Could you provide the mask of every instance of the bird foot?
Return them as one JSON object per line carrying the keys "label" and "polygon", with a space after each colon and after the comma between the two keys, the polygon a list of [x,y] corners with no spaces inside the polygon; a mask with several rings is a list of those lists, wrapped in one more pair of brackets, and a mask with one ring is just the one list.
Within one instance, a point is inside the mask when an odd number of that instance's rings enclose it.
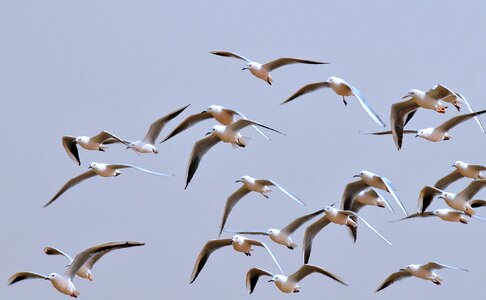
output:
{"label": "bird foot", "polygon": [[436,112],[444,114],[446,112],[447,106],[440,106],[436,108],[435,109]]}
{"label": "bird foot", "polygon": [[441,285],[441,282],[437,280],[432,280],[433,283],[437,285]]}
{"label": "bird foot", "polygon": [[251,253],[250,252],[246,252],[245,255],[247,256],[251,256]]}
{"label": "bird foot", "polygon": [[344,95],[342,99],[345,106],[347,106],[347,100],[346,102]]}
{"label": "bird foot", "polygon": [[104,152],[106,151],[102,148],[97,149],[102,152]]}

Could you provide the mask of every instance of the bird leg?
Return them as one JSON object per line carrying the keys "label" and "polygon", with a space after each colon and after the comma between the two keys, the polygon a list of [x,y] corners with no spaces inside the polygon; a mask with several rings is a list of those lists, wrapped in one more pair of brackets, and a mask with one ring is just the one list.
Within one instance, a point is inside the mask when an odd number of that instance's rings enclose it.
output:
{"label": "bird leg", "polygon": [[106,152],[105,151],[104,149],[100,147],[98,150],[102,152]]}
{"label": "bird leg", "polygon": [[344,96],[342,96],[342,100],[343,100],[345,106],[347,106],[347,101],[346,101]]}
{"label": "bird leg", "polygon": [[441,282],[439,280],[435,279],[433,279],[432,282],[437,285],[441,285]]}
{"label": "bird leg", "polygon": [[251,253],[249,252],[245,252],[246,257],[247,256],[251,256]]}
{"label": "bird leg", "polygon": [[266,195],[263,193],[260,194],[265,197],[267,199],[270,197]]}

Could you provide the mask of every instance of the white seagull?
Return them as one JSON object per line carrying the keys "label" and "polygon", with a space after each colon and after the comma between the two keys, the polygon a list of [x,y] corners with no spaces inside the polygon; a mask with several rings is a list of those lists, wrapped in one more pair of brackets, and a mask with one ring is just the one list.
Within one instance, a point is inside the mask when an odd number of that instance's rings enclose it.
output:
{"label": "white seagull", "polygon": [[[416,134],[415,137],[420,137],[432,142],[438,142],[451,139],[452,137],[448,131],[461,123],[481,114],[486,113],[486,110],[476,112],[467,114],[460,115],[452,118],[436,127],[432,127],[418,130],[403,130],[403,134]],[[374,135],[384,135],[393,134],[392,131],[385,131],[381,132],[368,133]]]}
{"label": "white seagull", "polygon": [[451,266],[446,265],[434,262],[429,262],[423,265],[413,264],[409,265],[405,268],[399,269],[399,271],[392,274],[379,286],[375,292],[377,292],[389,286],[395,282],[408,277],[414,276],[421,279],[433,281],[432,282],[437,285],[440,285],[443,280],[443,278],[433,271],[445,268],[463,271],[468,272],[468,270]]}
{"label": "white seagull", "polygon": [[328,277],[346,286],[349,285],[334,274],[320,267],[312,265],[304,264],[295,272],[291,275],[287,276],[280,274],[273,274],[267,271],[257,268],[253,268],[248,271],[246,277],[246,285],[249,290],[250,295],[253,292],[258,280],[261,276],[268,276],[273,277],[267,282],[274,282],[279,290],[285,293],[299,293],[301,288],[298,284],[302,279],[313,273],[319,273]]}
{"label": "white seagull", "polygon": [[286,65],[298,63],[309,64],[330,64],[327,62],[323,62],[308,60],[297,58],[280,58],[264,64],[252,61],[247,58],[240,55],[232,52],[220,51],[213,51],[209,53],[216,55],[226,57],[231,57],[243,60],[247,62],[247,63],[242,70],[248,70],[256,77],[261,79],[265,81],[270,85],[272,84],[273,80],[270,72],[276,69]]}
{"label": "white seagull", "polygon": [[62,142],[63,146],[66,152],[71,159],[79,165],[81,165],[81,163],[77,146],[78,145],[87,150],[105,151],[106,147],[105,145],[115,143],[122,143],[129,147],[129,143],[106,131],[102,131],[95,136],[91,137],[85,136],[62,136]]}
{"label": "white seagull", "polygon": [[443,190],[449,186],[452,183],[464,177],[474,179],[486,179],[486,175],[481,172],[486,171],[486,167],[478,165],[469,164],[461,161],[457,161],[451,166],[457,168],[447,175],[437,181],[434,185],[437,189]]}
{"label": "white seagull", "polygon": [[219,236],[223,230],[228,217],[231,211],[238,201],[246,195],[251,192],[255,192],[259,193],[266,198],[269,198],[269,196],[265,194],[272,191],[268,186],[275,186],[297,203],[301,205],[305,205],[303,202],[274,181],[270,180],[262,179],[256,179],[246,175],[235,181],[237,183],[244,183],[238,190],[228,197],[225,207],[220,229]]}
{"label": "white seagull", "polygon": [[[120,248],[112,248],[105,251],[100,252],[93,256],[88,259],[79,269],[76,273],[79,277],[87,279],[91,281],[95,280],[94,279],[92,273],[92,269],[95,263],[103,256],[111,251]],[[56,248],[52,247],[45,247],[44,252],[48,255],[61,255],[65,257],[69,260],[69,266],[73,264],[74,259],[70,256],[64,252]],[[123,248],[142,246],[146,243],[135,242],[129,241],[125,243]]]}
{"label": "white seagull", "polygon": [[382,208],[387,207],[391,212],[395,214],[394,209],[383,196],[371,188],[368,188],[363,190],[358,193],[353,197],[345,197],[343,200],[347,202],[341,202],[341,210],[349,210],[353,211],[357,213],[362,208],[365,206],[376,206]]}
{"label": "white seagull", "polygon": [[151,174],[159,176],[172,176],[167,174],[159,173],[145,169],[136,166],[125,164],[108,164],[102,163],[92,162],[89,167],[90,170],[75,177],[66,182],[63,186],[53,197],[49,202],[44,205],[45,208],[53,202],[65,192],[69,189],[73,187],[83,181],[89,178],[93,177],[97,175],[104,177],[116,177],[122,173],[120,169],[128,168],[132,168]]}
{"label": "white seagull", "polygon": [[380,126],[384,127],[386,126],[374,110],[361,92],[356,88],[342,79],[337,77],[331,76],[327,81],[321,82],[312,83],[305,86],[300,89],[287,99],[282,104],[288,103],[298,97],[313,91],[323,88],[331,88],[337,95],[342,96],[343,101],[346,106],[347,104],[345,96],[355,96],[358,100],[362,107],[370,117]]}
{"label": "white seagull", "polygon": [[176,117],[190,105],[187,105],[167,115],[160,118],[151,124],[148,131],[145,136],[142,140],[135,141],[133,142],[129,142],[128,148],[130,148],[139,153],[152,153],[156,154],[160,152],[155,146],[155,142],[164,126],[170,121]]}
{"label": "white seagull", "polygon": [[[400,221],[420,217],[418,218],[434,217],[438,217],[444,221],[453,222],[458,222],[464,224],[468,224],[469,220],[469,216],[463,212],[449,209],[439,209],[432,211],[428,211],[421,213],[416,213],[396,221]],[[471,217],[485,221],[486,219],[476,216]]]}
{"label": "white seagull", "polygon": [[292,250],[298,245],[292,241],[291,234],[292,234],[305,223],[324,212],[322,208],[321,210],[315,212],[298,218],[293,221],[289,224],[281,229],[271,228],[266,231],[241,231],[223,230],[226,232],[239,234],[260,235],[264,235],[268,236],[271,240],[288,248]]}
{"label": "white seagull", "polygon": [[460,192],[456,194],[444,191],[431,186],[426,186],[420,191],[418,202],[418,213],[423,213],[431,203],[435,196],[444,200],[449,207],[463,212],[470,216],[474,215],[476,213],[474,208],[486,206],[486,201],[477,199],[472,201],[472,199],[480,190],[486,186],[486,180],[477,180],[472,182]]}
{"label": "white seagull", "polygon": [[303,263],[306,264],[308,263],[310,257],[312,244],[314,237],[326,226],[330,223],[341,225],[345,225],[350,228],[353,236],[354,241],[356,241],[357,219],[359,219],[366,225],[376,234],[380,237],[386,242],[390,245],[392,245],[389,241],[367,222],[361,217],[353,211],[337,209],[331,206],[326,206],[324,209],[324,216],[309,226],[307,228],[304,235]]}
{"label": "white seagull", "polygon": [[362,191],[368,188],[368,187],[372,187],[386,191],[390,193],[405,215],[407,215],[406,209],[403,204],[400,200],[397,194],[397,190],[391,181],[387,178],[365,170],[364,170],[357,174],[357,175],[352,176],[360,178],[360,180],[347,184],[344,190],[342,197],[342,204],[347,206],[353,202],[353,198],[357,196]]}
{"label": "white seagull", "polygon": [[196,142],[194,145],[190,156],[187,174],[185,189],[186,189],[195,173],[203,156],[207,153],[208,150],[221,141],[228,143],[234,146],[245,147],[247,143],[244,136],[240,132],[241,129],[251,125],[255,125],[285,135],[281,132],[260,123],[246,119],[239,119],[239,120],[227,126],[221,125],[213,125],[212,130],[206,133],[208,136]]}
{"label": "white seagull", "polygon": [[[222,106],[216,105],[211,105],[205,110],[200,113],[192,115],[188,117],[177,126],[168,136],[164,138],[161,142],[162,143],[166,141],[185,130],[204,120],[214,118],[220,123],[224,125],[229,125],[237,121],[238,116],[240,118],[247,119],[243,114],[235,110],[229,109]],[[252,126],[255,130],[268,140],[271,138],[267,137],[260,129],[253,125]]]}
{"label": "white seagull", "polygon": [[212,253],[216,250],[223,247],[231,245],[235,251],[244,253],[247,256],[251,256],[250,251],[254,251],[252,246],[264,247],[266,249],[281,272],[283,272],[278,262],[275,257],[271,251],[264,243],[254,240],[246,238],[240,235],[235,235],[229,239],[222,239],[210,240],[204,245],[199,254],[194,266],[192,274],[191,273],[190,283],[194,282],[206,263]]}
{"label": "white seagull", "polygon": [[79,292],[74,285],[73,280],[79,269],[91,258],[101,252],[133,246],[127,243],[130,242],[112,242],[89,248],[78,254],[74,259],[72,263],[63,274],[52,273],[48,275],[44,275],[31,272],[19,272],[11,276],[8,281],[8,284],[11,285],[17,282],[27,279],[40,279],[49,280],[56,290],[62,293],[70,296],[76,298],[79,296]]}

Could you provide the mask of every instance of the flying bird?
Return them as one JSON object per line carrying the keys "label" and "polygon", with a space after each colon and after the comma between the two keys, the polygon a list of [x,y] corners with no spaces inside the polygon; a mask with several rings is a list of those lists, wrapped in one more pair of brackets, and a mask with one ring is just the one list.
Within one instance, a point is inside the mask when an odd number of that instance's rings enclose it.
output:
{"label": "flying bird", "polygon": [[303,95],[314,91],[323,88],[331,88],[337,95],[342,96],[343,101],[346,106],[347,104],[345,97],[350,96],[355,96],[358,100],[364,110],[365,110],[369,117],[379,125],[383,127],[386,126],[374,110],[361,92],[356,88],[342,79],[337,77],[332,76],[326,81],[313,83],[306,85],[300,89],[281,104],[287,103]]}
{"label": "flying bird", "polygon": [[221,125],[213,125],[212,130],[206,133],[208,136],[196,142],[194,145],[190,157],[185,188],[186,190],[195,173],[203,156],[207,153],[208,150],[221,141],[228,143],[234,146],[245,147],[247,143],[243,135],[241,135],[240,130],[251,125],[255,125],[285,135],[281,132],[260,123],[246,119],[239,119],[239,120],[227,126]]}
{"label": "flying bird", "polygon": [[[100,252],[95,255],[90,257],[79,269],[76,273],[79,277],[87,279],[91,281],[95,280],[94,279],[92,273],[92,269],[95,263],[102,257],[106,254],[116,249],[121,249],[119,248],[112,248],[105,251]],[[64,252],[56,248],[52,247],[45,247],[44,252],[48,255],[61,255],[65,257],[69,260],[69,266],[73,264],[74,259]],[[146,243],[134,242],[129,241],[125,243],[123,248],[142,246]]]}
{"label": "flying bird", "polygon": [[341,203],[347,207],[351,208],[351,204],[353,203],[353,199],[362,191],[370,187],[372,187],[386,191],[390,193],[405,215],[407,215],[407,212],[403,204],[400,200],[398,196],[396,188],[391,181],[387,178],[365,170],[353,176],[361,179],[360,180],[347,184],[343,192],[342,199]]}
{"label": "flying bird", "polygon": [[248,70],[256,77],[261,79],[265,81],[270,85],[272,85],[273,80],[270,72],[276,69],[286,65],[298,63],[307,64],[330,64],[327,62],[322,62],[303,59],[297,58],[279,58],[264,64],[252,61],[247,58],[233,52],[219,51],[213,51],[209,53],[216,55],[226,57],[231,57],[246,61],[247,63],[242,70]]}
{"label": "flying bird", "polygon": [[445,268],[463,271],[468,272],[468,270],[451,266],[446,265],[434,262],[429,262],[423,265],[412,264],[405,267],[387,277],[383,283],[379,286],[375,292],[379,291],[402,279],[413,276],[426,280],[431,280],[435,285],[440,285],[443,280],[443,278],[433,271]]}
{"label": "flying bird", "polygon": [[347,210],[343,210],[337,209],[331,206],[326,206],[324,209],[324,216],[319,219],[315,222],[309,226],[307,228],[304,234],[303,264],[307,264],[310,257],[313,239],[322,229],[330,223],[332,223],[340,225],[344,225],[351,229],[354,241],[356,241],[357,236],[356,235],[357,225],[358,227],[357,220],[359,219],[366,225],[376,234],[386,242],[390,245],[393,245],[374,228],[360,216],[354,212]]}
{"label": "flying bird", "polygon": [[381,208],[388,207],[392,213],[396,214],[395,213],[393,208],[383,196],[371,188],[368,188],[363,190],[358,193],[353,197],[345,197],[343,200],[347,201],[341,203],[341,210],[349,210],[353,211],[357,213],[365,206],[376,206]]}
{"label": "flying bird", "polygon": [[134,246],[127,242],[113,242],[95,246],[87,249],[77,255],[76,256],[73,261],[63,274],[52,273],[48,275],[46,275],[30,272],[20,272],[16,273],[9,278],[8,283],[10,285],[26,279],[40,279],[49,280],[56,290],[71,297],[76,298],[79,296],[79,292],[74,285],[73,280],[76,274],[89,259],[101,252],[124,248]]}
{"label": "flying bird", "polygon": [[[162,143],[166,141],[189,128],[204,120],[207,120],[213,118],[223,125],[229,125],[237,121],[237,118],[247,119],[243,114],[235,110],[230,109],[217,105],[211,105],[205,110],[200,113],[194,114],[188,117],[177,126],[168,136],[164,138],[161,142]],[[271,140],[263,132],[254,125],[252,126],[255,130],[268,140]]]}
{"label": "flying bird", "polygon": [[228,217],[231,211],[238,201],[246,195],[251,192],[255,192],[259,193],[266,198],[270,197],[265,194],[272,191],[268,186],[275,186],[297,203],[301,205],[305,205],[303,202],[274,181],[270,180],[262,179],[256,179],[245,175],[236,181],[236,183],[244,183],[238,190],[228,197],[226,203],[219,234],[220,235],[223,230]]}
{"label": "flying bird", "polygon": [[59,191],[53,196],[49,202],[44,205],[45,208],[53,202],[69,189],[73,187],[83,181],[89,178],[93,177],[97,175],[104,177],[116,177],[122,173],[120,169],[128,168],[132,168],[151,174],[159,176],[172,176],[167,174],[159,173],[145,169],[136,166],[125,164],[109,164],[93,162],[90,165],[90,166],[88,171],[77,176],[71,179],[63,185]]}
{"label": "flying bird", "polygon": [[449,207],[463,212],[470,216],[474,215],[476,213],[474,208],[486,206],[486,200],[471,200],[480,190],[486,186],[486,180],[477,180],[472,182],[460,192],[456,194],[444,191],[431,186],[426,186],[420,191],[418,202],[418,213],[423,213],[431,203],[435,196],[444,200]]}
{"label": "flying bird", "polygon": [[457,168],[447,175],[438,180],[434,185],[437,189],[443,190],[451,184],[456,181],[464,177],[474,179],[486,179],[486,175],[481,172],[486,171],[486,167],[479,165],[475,165],[469,164],[461,161],[457,161],[451,166]]}
{"label": "flying bird", "polygon": [[235,235],[229,239],[222,239],[210,240],[204,245],[199,254],[195,263],[192,274],[191,273],[190,283],[194,282],[199,274],[202,270],[210,256],[214,251],[226,246],[232,246],[235,251],[244,253],[247,256],[251,256],[250,251],[253,251],[253,246],[262,247],[266,249],[281,272],[283,272],[278,262],[275,257],[271,251],[264,243],[254,240],[246,238],[240,235]]}
{"label": "flying bird", "polygon": [[135,141],[133,142],[129,142],[128,148],[130,148],[135,151],[139,153],[151,153],[158,154],[159,150],[155,146],[155,142],[164,126],[170,121],[176,117],[186,109],[190,105],[187,105],[167,115],[160,118],[151,124],[148,131],[145,136],[142,140]]}
{"label": "flying bird", "polygon": [[[436,127],[432,127],[418,130],[403,130],[403,134],[416,134],[415,137],[420,137],[432,142],[438,142],[451,139],[452,137],[448,131],[460,124],[474,117],[482,114],[486,112],[486,110],[476,112],[467,114],[460,115],[452,118]],[[368,133],[374,135],[384,135],[393,134],[393,131],[384,131],[380,132]]]}
{"label": "flying bird", "polygon": [[105,145],[115,143],[123,143],[128,147],[129,143],[106,131],[102,131],[95,136],[91,137],[85,136],[62,136],[62,142],[63,146],[66,152],[71,159],[79,165],[81,165],[81,163],[77,146],[78,145],[87,150],[105,151],[106,147]]}
{"label": "flying bird", "polygon": [[249,290],[249,294],[253,293],[259,278],[262,276],[269,276],[272,278],[267,282],[274,282],[279,290],[285,293],[295,293],[300,292],[300,288],[299,283],[302,279],[313,273],[319,273],[328,277],[346,286],[349,286],[344,281],[334,274],[320,267],[308,264],[304,264],[295,272],[291,275],[287,276],[280,274],[273,274],[267,271],[257,268],[253,268],[248,271],[246,277],[246,285]]}
{"label": "flying bird", "polygon": [[322,209],[313,213],[305,215],[296,219],[286,226],[281,229],[270,228],[266,231],[239,231],[223,230],[226,232],[239,234],[254,235],[264,235],[268,236],[271,240],[288,248],[292,250],[298,245],[292,241],[291,234],[292,234],[305,223],[324,212],[324,210]]}

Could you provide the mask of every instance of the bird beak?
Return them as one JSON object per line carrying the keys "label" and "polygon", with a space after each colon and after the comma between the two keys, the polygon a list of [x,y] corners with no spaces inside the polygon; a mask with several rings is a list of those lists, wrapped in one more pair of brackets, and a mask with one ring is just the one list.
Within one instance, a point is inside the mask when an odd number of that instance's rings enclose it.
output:
{"label": "bird beak", "polygon": [[274,282],[274,281],[273,277],[272,279],[268,280],[268,282]]}
{"label": "bird beak", "polygon": [[437,197],[440,199],[444,199],[444,197],[442,196]]}
{"label": "bird beak", "polygon": [[410,96],[408,94],[402,97],[402,99],[404,99]]}
{"label": "bird beak", "polygon": [[200,113],[206,113],[208,111],[206,110],[205,110]]}
{"label": "bird beak", "polygon": [[213,132],[210,131],[205,134],[206,136],[211,134]]}
{"label": "bird beak", "polygon": [[92,169],[92,168],[91,164],[88,168],[88,169]]}
{"label": "bird beak", "polygon": [[398,270],[400,271],[404,271],[406,270],[402,268],[400,269]]}
{"label": "bird beak", "polygon": [[353,178],[360,177],[357,173],[356,175],[353,175]]}
{"label": "bird beak", "polygon": [[247,70],[249,68],[245,66],[246,67],[244,67],[240,70],[244,71],[242,70]]}
{"label": "bird beak", "polygon": [[450,166],[453,167],[455,167],[455,165]]}
{"label": "bird beak", "polygon": [[239,180],[241,179],[237,180],[236,179],[235,183],[239,183],[243,181]]}
{"label": "bird beak", "polygon": [[417,135],[416,133],[415,138],[419,137],[418,133]]}

